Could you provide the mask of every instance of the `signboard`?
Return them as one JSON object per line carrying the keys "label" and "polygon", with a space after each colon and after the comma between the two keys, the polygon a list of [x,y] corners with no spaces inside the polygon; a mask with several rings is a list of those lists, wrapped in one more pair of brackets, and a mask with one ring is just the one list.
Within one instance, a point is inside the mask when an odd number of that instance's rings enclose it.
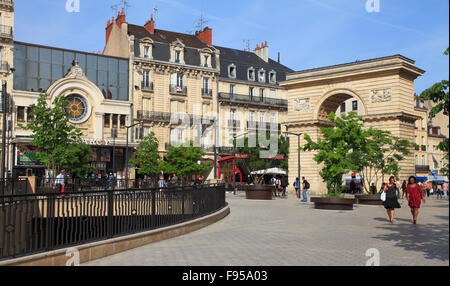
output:
{"label": "signboard", "polygon": [[101,139],[87,138],[83,138],[82,141],[82,143],[89,145],[96,146],[111,146],[111,140],[107,139]]}
{"label": "signboard", "polygon": [[29,166],[42,165],[42,163],[38,160],[37,155],[37,149],[30,146],[20,145],[18,146],[17,159],[17,165],[22,166]]}
{"label": "signboard", "polygon": [[435,176],[437,173],[437,171],[432,171],[431,174]]}

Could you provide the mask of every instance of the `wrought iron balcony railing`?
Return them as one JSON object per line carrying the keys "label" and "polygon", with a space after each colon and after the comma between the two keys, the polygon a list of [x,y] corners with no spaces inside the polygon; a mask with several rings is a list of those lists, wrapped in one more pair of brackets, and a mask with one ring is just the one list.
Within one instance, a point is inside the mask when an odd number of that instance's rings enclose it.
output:
{"label": "wrought iron balcony railing", "polygon": [[169,90],[171,94],[182,95],[187,95],[187,88],[186,86],[170,85]]}
{"label": "wrought iron balcony railing", "polygon": [[416,165],[415,168],[416,172],[430,172],[430,166],[428,165]]}
{"label": "wrought iron balcony railing", "polygon": [[275,123],[266,122],[248,121],[247,124],[247,128],[250,129],[260,129],[264,128],[268,131],[272,129],[273,130],[281,130],[281,124]]}
{"label": "wrought iron balcony railing", "polygon": [[423,145],[421,147],[422,152],[423,151],[427,151],[427,146]]}
{"label": "wrought iron balcony railing", "polygon": [[202,95],[203,97],[207,97],[211,98],[212,96],[212,89],[208,89],[202,88]]}
{"label": "wrought iron balcony railing", "polygon": [[288,101],[283,99],[270,98],[255,96],[237,94],[225,93],[219,93],[219,100],[228,102],[249,104],[273,106],[277,107],[286,108],[288,107]]}
{"label": "wrought iron balcony railing", "polygon": [[141,85],[141,89],[144,91],[149,91],[153,92],[154,90],[154,86],[153,82],[142,82]]}
{"label": "wrought iron balcony railing", "polygon": [[0,37],[11,38],[13,37],[13,28],[10,26],[0,25]]}

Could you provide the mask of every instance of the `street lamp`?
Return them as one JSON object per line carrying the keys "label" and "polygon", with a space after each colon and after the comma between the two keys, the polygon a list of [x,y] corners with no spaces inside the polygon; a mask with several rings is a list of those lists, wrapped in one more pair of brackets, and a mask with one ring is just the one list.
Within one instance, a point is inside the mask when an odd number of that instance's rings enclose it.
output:
{"label": "street lamp", "polygon": [[126,178],[125,176],[126,189],[128,189],[129,175],[129,160],[128,156],[129,142],[129,129],[134,127],[138,125],[143,125],[143,122],[139,122],[139,123],[134,124],[130,126],[126,126],[127,131],[126,140],[126,154],[125,158],[126,166]]}
{"label": "street lamp", "polygon": [[301,157],[300,150],[300,138],[303,133],[302,133],[284,132],[284,134],[290,135],[297,136],[298,140],[298,171],[299,187],[300,187],[301,176],[301,172],[300,170],[301,166],[300,159],[301,161],[300,155]]}

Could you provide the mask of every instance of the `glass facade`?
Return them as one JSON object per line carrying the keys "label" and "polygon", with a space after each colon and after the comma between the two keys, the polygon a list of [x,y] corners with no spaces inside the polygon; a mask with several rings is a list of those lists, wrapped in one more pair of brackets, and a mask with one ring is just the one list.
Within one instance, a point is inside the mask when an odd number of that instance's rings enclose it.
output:
{"label": "glass facade", "polygon": [[80,66],[89,80],[98,86],[106,99],[128,101],[128,60],[109,57],[81,52],[69,51],[55,48],[43,47],[19,43],[15,43],[14,58],[14,66],[16,70],[14,73],[14,89],[36,92],[44,92],[56,81],[64,77],[71,68],[75,57],[78,61]]}

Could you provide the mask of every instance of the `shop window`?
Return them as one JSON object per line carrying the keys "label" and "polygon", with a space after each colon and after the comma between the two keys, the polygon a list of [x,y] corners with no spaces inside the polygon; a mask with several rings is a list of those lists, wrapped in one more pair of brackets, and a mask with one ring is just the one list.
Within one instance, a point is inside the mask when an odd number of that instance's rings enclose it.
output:
{"label": "shop window", "polygon": [[105,114],[104,117],[104,128],[110,128],[111,125],[110,120],[111,115],[109,114]]}

